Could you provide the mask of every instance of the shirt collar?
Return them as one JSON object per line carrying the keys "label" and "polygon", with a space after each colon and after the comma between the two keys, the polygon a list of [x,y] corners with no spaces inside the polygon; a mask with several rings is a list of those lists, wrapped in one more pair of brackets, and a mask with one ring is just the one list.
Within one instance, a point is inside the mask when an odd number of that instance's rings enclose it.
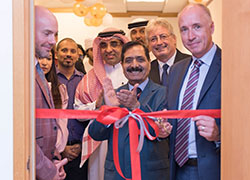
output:
{"label": "shirt collar", "polygon": [[[148,77],[145,81],[140,84],[139,85],[138,87],[143,91],[145,88],[149,80],[149,79]],[[134,87],[134,86],[128,83],[129,87],[130,92]]]}
{"label": "shirt collar", "polygon": [[115,69],[120,66],[121,66],[121,63],[120,62],[114,65],[104,64],[105,71],[106,70],[110,70]]}
{"label": "shirt collar", "polygon": [[217,49],[217,47],[214,43],[212,47],[204,56],[200,57],[202,58],[197,58],[193,56],[192,57],[193,61],[192,62],[192,67],[193,65],[195,60],[199,59],[205,64],[209,66],[211,65],[212,61]]}
{"label": "shirt collar", "polygon": [[163,68],[163,65],[168,64],[169,67],[173,65],[174,63],[175,58],[177,53],[177,51],[175,51],[174,55],[166,62],[162,62],[159,60],[157,60],[160,67],[161,68]]}
{"label": "shirt collar", "polygon": [[[74,70],[73,76],[84,76],[82,75],[84,74],[79,71],[75,69]],[[62,74],[59,69],[60,68],[56,67],[56,73],[58,74]]]}

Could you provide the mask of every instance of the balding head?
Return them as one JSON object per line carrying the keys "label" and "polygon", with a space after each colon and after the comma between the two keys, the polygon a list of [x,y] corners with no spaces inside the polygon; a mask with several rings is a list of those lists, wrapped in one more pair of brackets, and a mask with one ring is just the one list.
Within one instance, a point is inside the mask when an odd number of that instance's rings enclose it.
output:
{"label": "balding head", "polygon": [[212,22],[212,19],[210,11],[205,5],[198,3],[192,4],[192,3],[184,7],[180,13],[178,14],[178,18],[179,18],[185,13],[189,11],[192,11],[194,9],[198,9],[203,12],[204,17],[206,17],[208,22]]}
{"label": "balding head", "polygon": [[211,18],[210,12],[209,11],[207,7],[201,4],[189,4],[181,11],[178,17],[178,21],[182,39],[182,41],[184,45],[196,58],[200,58],[206,54],[212,47],[213,46],[212,35],[214,31],[214,24]]}
{"label": "balding head", "polygon": [[40,6],[36,6],[35,9],[35,56],[38,58],[45,58],[49,57],[49,53],[50,51],[56,43],[56,39],[55,39],[58,33],[58,26],[56,18],[53,14],[52,12],[45,8]]}

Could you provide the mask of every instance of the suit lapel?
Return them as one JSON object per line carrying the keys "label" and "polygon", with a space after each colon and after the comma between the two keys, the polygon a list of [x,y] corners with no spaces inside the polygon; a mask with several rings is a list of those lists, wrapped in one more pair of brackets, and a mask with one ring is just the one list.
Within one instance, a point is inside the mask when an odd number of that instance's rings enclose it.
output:
{"label": "suit lapel", "polygon": [[177,50],[175,58],[174,63],[178,62],[181,58],[181,56],[180,58],[181,54],[179,50],[177,49],[176,48],[176,52]]}
{"label": "suit lapel", "polygon": [[[149,80],[147,84],[142,92],[140,97],[139,100],[140,104],[142,104],[147,105],[149,100],[150,100],[152,95],[155,90],[156,89],[152,86],[152,82],[149,78]],[[150,107],[145,107],[147,108],[150,113],[152,110]]]}
{"label": "suit lapel", "polygon": [[[190,60],[185,61],[185,62],[184,66],[181,66],[182,69],[179,70],[178,74],[176,74],[174,75],[178,77],[174,80],[177,81],[172,83],[177,84],[174,87],[173,94],[173,96],[174,94],[173,99],[176,99],[175,104],[176,102],[175,107],[177,110],[178,108],[179,100],[179,96],[182,85],[184,81],[185,76],[188,70],[188,66],[191,64],[192,58],[188,59]],[[186,69],[185,70],[185,71],[182,70]]]}
{"label": "suit lapel", "polygon": [[212,84],[216,78],[218,74],[221,70],[221,51],[219,47],[217,47],[217,49],[213,59],[212,63],[210,67],[207,75],[202,88],[201,91],[197,106],[198,107],[201,101],[209,88]]}
{"label": "suit lapel", "polygon": [[35,78],[42,91],[42,93],[43,93],[46,100],[50,108],[54,108],[55,107],[51,104],[51,100],[48,94],[47,93],[46,87],[45,86],[42,80],[37,71],[35,71],[35,74],[36,78]]}
{"label": "suit lapel", "polygon": [[159,67],[158,61],[155,59],[155,60],[151,62],[151,68],[150,75],[150,79],[154,81],[153,82],[157,83],[158,84],[162,83],[160,82]]}

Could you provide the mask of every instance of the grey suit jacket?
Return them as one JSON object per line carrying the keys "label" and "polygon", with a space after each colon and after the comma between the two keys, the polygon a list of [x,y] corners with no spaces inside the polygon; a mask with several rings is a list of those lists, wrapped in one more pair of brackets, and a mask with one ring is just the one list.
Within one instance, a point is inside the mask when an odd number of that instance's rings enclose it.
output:
{"label": "grey suit jacket", "polygon": [[[217,50],[213,58],[212,63],[210,67],[201,90],[197,106],[197,109],[221,109],[221,49],[217,46]],[[196,141],[196,145],[198,156],[198,165],[199,179],[208,180],[220,180],[220,153],[216,150],[216,146],[215,142],[211,142],[200,136],[198,132],[197,127],[195,127]],[[167,109],[172,110],[178,109],[179,99],[179,94],[185,77],[192,60],[193,59],[189,58],[178,63],[172,66],[169,76],[167,90]],[[177,165],[174,158],[174,149],[175,139],[177,128],[177,123],[176,119],[172,119],[174,120],[169,120],[173,126],[173,128],[170,137],[170,168],[171,180],[175,180],[175,176],[176,170]],[[216,122],[220,130],[220,119],[216,119]]]}
{"label": "grey suit jacket", "polygon": [[[38,119],[37,117],[36,122],[36,179],[41,180],[49,180],[51,179],[55,176],[56,172],[56,168],[52,161],[52,159],[55,153],[55,148],[57,133],[57,127],[56,120],[54,119]],[[53,101],[47,93],[46,87],[45,86],[42,80],[37,71],[35,73],[35,96],[36,108],[39,108],[50,109],[54,108]]]}
{"label": "grey suit jacket", "polygon": [[[140,151],[141,173],[142,180],[150,180],[155,179],[168,180],[169,176],[168,141],[164,139],[160,141],[157,140],[151,141],[145,137],[144,139],[144,143],[141,153]],[[94,121],[89,128],[89,133],[93,139],[98,140],[103,140],[108,139],[108,150],[105,165],[105,171],[104,180],[121,180],[123,179],[117,172],[114,165],[113,156],[113,152],[112,148],[113,144],[113,124],[108,128],[102,124],[96,121]],[[162,110],[164,106],[166,98],[166,91],[165,87],[155,84],[150,79],[145,88],[142,92],[139,99],[140,105],[140,109],[146,112]],[[118,145],[120,165],[123,173],[127,178],[131,178],[131,164],[130,160],[129,139],[128,122],[123,127],[119,129],[119,145]],[[128,83],[117,90],[118,91],[122,89],[128,89]]]}
{"label": "grey suit jacket", "polygon": [[[161,84],[159,70],[159,64],[157,60],[158,59],[156,59],[152,61],[151,64],[151,69],[149,74],[149,78],[154,82],[158,84]],[[185,54],[181,52],[177,49],[175,50],[177,51],[176,56],[174,62],[175,63],[176,63],[186,58],[190,57],[190,55],[186,54]]]}

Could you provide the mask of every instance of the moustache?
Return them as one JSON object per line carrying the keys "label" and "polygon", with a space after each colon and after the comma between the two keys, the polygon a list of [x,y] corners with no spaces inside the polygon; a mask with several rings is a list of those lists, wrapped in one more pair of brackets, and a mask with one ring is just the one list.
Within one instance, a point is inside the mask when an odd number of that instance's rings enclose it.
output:
{"label": "moustache", "polygon": [[112,52],[105,52],[105,56],[114,55],[112,56],[116,55]]}
{"label": "moustache", "polygon": [[67,56],[63,59],[67,60],[65,59],[69,59],[73,60],[71,56]]}
{"label": "moustache", "polygon": [[131,68],[127,68],[127,71],[131,73],[131,72],[136,71],[142,72],[143,70],[143,68],[139,67],[129,67]]}
{"label": "moustache", "polygon": [[160,45],[158,45],[154,48],[157,50],[161,50],[163,48],[167,47],[169,45],[162,44]]}

